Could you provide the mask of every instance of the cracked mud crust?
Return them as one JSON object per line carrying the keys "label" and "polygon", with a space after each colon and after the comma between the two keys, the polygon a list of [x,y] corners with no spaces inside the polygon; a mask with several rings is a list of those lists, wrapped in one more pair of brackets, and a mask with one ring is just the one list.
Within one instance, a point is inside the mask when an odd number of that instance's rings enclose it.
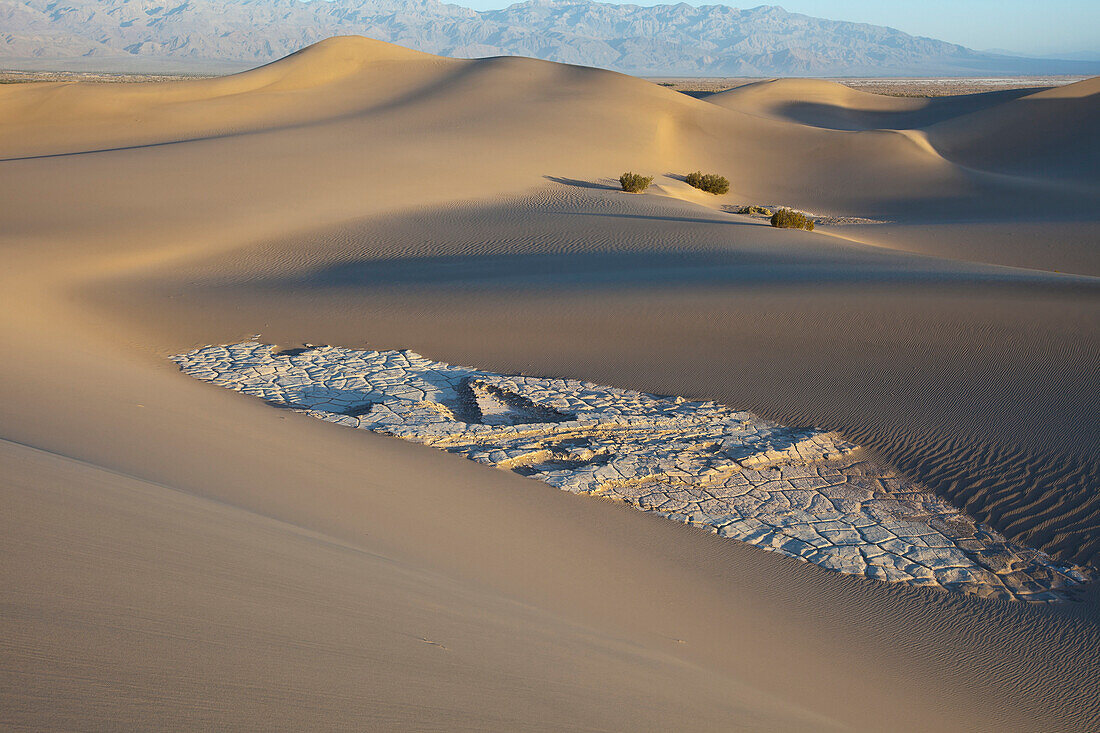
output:
{"label": "cracked mud crust", "polygon": [[1086,568],[1061,565],[1040,551],[1014,544],[899,474],[853,456],[858,447],[833,433],[782,426],[715,402],[693,402],[571,380],[507,376],[435,362],[408,351],[363,351],[327,346],[278,352],[269,344],[248,342],[203,348],[172,358],[186,374],[331,422],[370,430],[458,453],[474,461],[514,471],[571,492],[605,496],[669,518],[844,573],[1001,598],[1047,603],[1068,598],[1071,588],[1092,579]]}

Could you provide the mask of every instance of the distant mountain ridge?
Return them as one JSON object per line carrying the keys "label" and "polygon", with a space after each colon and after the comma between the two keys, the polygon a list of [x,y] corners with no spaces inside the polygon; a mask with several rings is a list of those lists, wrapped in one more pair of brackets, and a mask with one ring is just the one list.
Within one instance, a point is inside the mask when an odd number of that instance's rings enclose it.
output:
{"label": "distant mountain ridge", "polygon": [[695,7],[683,3],[646,7],[579,0],[529,0],[498,10],[480,12],[434,0],[89,0],[0,0],[0,59],[100,59],[104,65],[123,59],[235,62],[247,66],[271,61],[331,35],[358,34],[445,56],[470,57],[518,55],[647,75],[721,76],[855,76],[1035,74],[1100,74],[1100,62],[1026,58],[986,53],[880,26],[810,17],[771,6],[741,9],[720,5]]}

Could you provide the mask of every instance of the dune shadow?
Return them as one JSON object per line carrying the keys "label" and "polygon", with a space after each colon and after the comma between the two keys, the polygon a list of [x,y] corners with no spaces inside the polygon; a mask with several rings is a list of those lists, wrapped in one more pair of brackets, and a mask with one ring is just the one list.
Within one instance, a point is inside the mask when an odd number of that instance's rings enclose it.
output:
{"label": "dune shadow", "polygon": [[560,212],[548,212],[553,214],[583,217],[592,217],[614,219],[637,220],[660,222],[695,224],[706,224],[722,226],[755,226],[756,222],[748,222],[738,219],[692,217],[648,214],[562,211]]}
{"label": "dune shadow", "polygon": [[675,90],[682,94],[697,99],[703,99],[718,93],[713,91],[695,90]]}
{"label": "dune shadow", "polygon": [[291,277],[270,280],[254,285],[270,291],[299,293],[333,289],[383,292],[408,289],[508,290],[537,288],[548,292],[581,289],[613,290],[661,287],[739,287],[764,285],[813,286],[848,284],[881,285],[966,283],[972,285],[1029,285],[1037,289],[1054,288],[1064,293],[1069,288],[1096,291],[1095,283],[1055,278],[1026,271],[937,266],[935,259],[914,267],[912,262],[873,257],[861,261],[839,252],[750,252],[742,251],[676,252],[647,250],[630,252],[507,254],[501,255],[416,257],[342,262]]}
{"label": "dune shadow", "polygon": [[862,109],[833,104],[793,100],[782,103],[776,109],[780,117],[813,127],[845,131],[922,129],[942,122],[983,110],[1041,91],[1043,87],[1035,87],[943,97],[929,98],[923,106],[910,109],[886,110]]}
{"label": "dune shadow", "polygon": [[588,181],[564,177],[552,176],[546,175],[545,179],[561,184],[581,188],[601,190],[619,190],[619,187],[597,181]]}

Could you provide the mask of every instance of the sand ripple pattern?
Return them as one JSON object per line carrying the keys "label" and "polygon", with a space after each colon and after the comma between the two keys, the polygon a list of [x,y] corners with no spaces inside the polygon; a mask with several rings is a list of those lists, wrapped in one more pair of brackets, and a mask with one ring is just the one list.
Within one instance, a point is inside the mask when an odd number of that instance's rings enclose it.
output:
{"label": "sand ripple pattern", "polygon": [[857,446],[832,433],[782,426],[715,402],[692,402],[571,380],[507,376],[435,362],[408,351],[366,351],[327,346],[278,352],[269,344],[246,342],[228,346],[208,346],[173,358],[186,374],[333,422],[374,431],[458,453],[474,461],[519,472],[570,492],[606,496],[663,516],[844,573],[1002,598],[1051,603],[1068,597],[1072,587],[1090,579],[1087,569],[1059,564],[1042,552],[1011,543],[905,477],[852,455]]}

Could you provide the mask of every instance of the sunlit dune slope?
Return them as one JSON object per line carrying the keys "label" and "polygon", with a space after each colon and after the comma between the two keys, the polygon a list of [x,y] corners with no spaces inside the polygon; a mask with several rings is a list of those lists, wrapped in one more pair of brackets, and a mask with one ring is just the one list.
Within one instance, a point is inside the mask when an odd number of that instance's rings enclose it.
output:
{"label": "sunlit dune slope", "polygon": [[227,77],[173,82],[102,85],[73,82],[52,82],[0,87],[0,127],[4,155],[51,154],[158,143],[268,129],[326,119],[385,103],[444,77],[464,65],[463,61],[434,56],[359,36],[330,38],[268,65]]}
{"label": "sunlit dune slope", "polygon": [[[691,100],[634,78],[610,72],[512,57],[468,60],[438,57],[361,36],[330,38],[263,67],[225,77],[178,82],[154,82],[123,85],[53,82],[0,87],[0,128],[6,131],[3,153],[9,157],[24,154],[53,154],[101,149],[113,144],[129,146],[259,131],[339,119],[346,116],[379,114],[393,108],[422,102],[460,104],[471,112],[483,103],[502,102],[518,105],[535,95],[569,101],[561,116],[570,113],[570,107],[596,101],[620,112],[630,103],[661,101],[672,108]],[[648,110],[639,106],[636,114],[646,118]],[[620,126],[629,128],[630,119],[622,119]]]}

